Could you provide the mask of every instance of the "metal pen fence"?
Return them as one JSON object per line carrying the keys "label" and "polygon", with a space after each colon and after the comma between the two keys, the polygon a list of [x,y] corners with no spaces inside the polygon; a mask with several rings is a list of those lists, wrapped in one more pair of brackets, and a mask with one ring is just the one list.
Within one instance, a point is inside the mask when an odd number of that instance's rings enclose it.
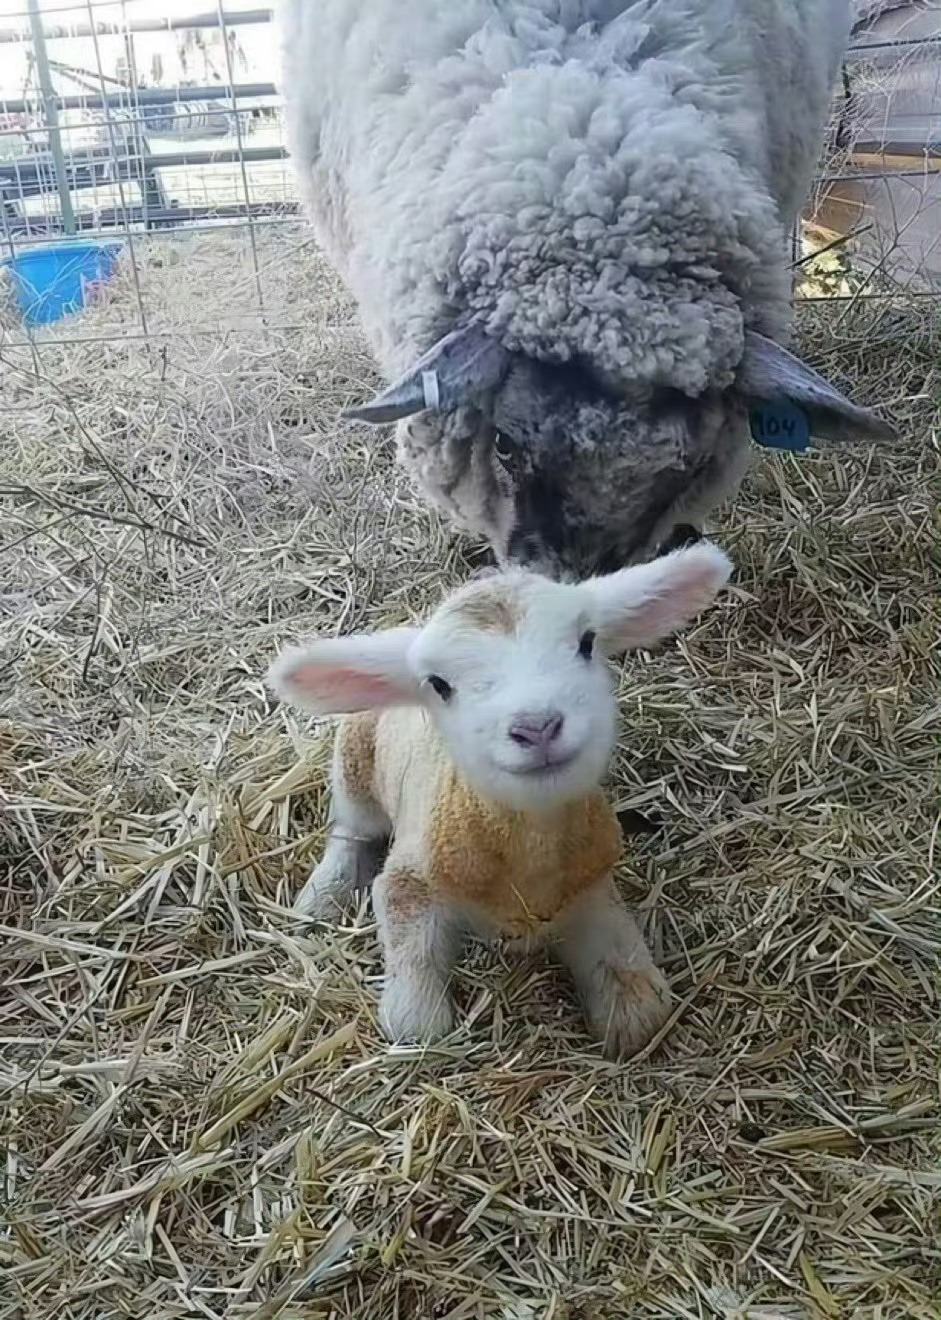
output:
{"label": "metal pen fence", "polygon": [[[136,296],[136,325],[122,325],[121,334],[152,335],[160,331],[148,309],[142,273],[157,247],[217,227],[244,236],[253,265],[254,306],[238,309],[243,327],[249,310],[262,325],[265,312],[256,229],[297,220],[298,204],[282,138],[275,82],[276,62],[271,10],[234,3],[196,14],[177,4],[130,0],[43,4],[38,0],[21,0],[0,8],[0,240],[8,266],[25,254],[68,239],[120,239]],[[57,328],[57,338],[88,336],[81,317],[71,317]],[[16,328],[7,321],[7,343],[18,342]],[[27,319],[19,340],[36,338]],[[217,321],[192,331],[220,329]]]}
{"label": "metal pen fence", "polygon": [[[251,260],[253,301],[250,313],[263,326],[266,316],[259,233],[298,222],[298,201],[283,141],[276,84],[277,64],[272,11],[232,0],[200,13],[186,12],[186,0],[58,0],[11,0],[0,9],[0,240],[9,259],[64,238],[120,238],[127,252],[137,299],[137,324],[121,333],[158,334],[142,291],[141,262],[157,240],[180,241],[211,228],[245,235]],[[912,296],[936,297],[941,279],[941,9],[936,0],[879,0],[861,10],[834,113],[827,152],[795,250],[799,296],[823,298],[892,295],[903,285]],[[82,335],[81,318],[73,318],[57,333]],[[243,328],[250,309],[244,304],[239,313]],[[191,331],[219,329],[217,321]]]}

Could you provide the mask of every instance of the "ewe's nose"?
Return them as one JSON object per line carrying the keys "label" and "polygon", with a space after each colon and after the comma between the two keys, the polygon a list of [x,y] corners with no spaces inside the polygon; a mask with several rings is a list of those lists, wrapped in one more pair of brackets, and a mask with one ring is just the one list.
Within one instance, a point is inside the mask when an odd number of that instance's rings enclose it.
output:
{"label": "ewe's nose", "polygon": [[549,712],[544,714],[519,716],[509,726],[509,737],[521,747],[545,748],[558,738],[562,730],[564,721],[563,715],[557,712]]}

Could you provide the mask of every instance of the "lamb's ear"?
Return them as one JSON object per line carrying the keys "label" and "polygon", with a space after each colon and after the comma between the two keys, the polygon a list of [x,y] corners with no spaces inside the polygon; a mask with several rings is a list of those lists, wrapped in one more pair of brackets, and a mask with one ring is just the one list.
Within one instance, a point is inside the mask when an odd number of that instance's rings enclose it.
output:
{"label": "lamb's ear", "polygon": [[714,598],[731,574],[733,564],[716,546],[703,542],[698,544],[584,583],[580,589],[591,596],[590,614],[602,649],[609,653],[649,647],[691,622]]}
{"label": "lamb's ear", "polygon": [[367,404],[343,411],[344,417],[376,424],[391,422],[425,410],[446,411],[474,401],[499,386],[509,369],[511,355],[476,324],[450,333],[437,342],[394,383]]}
{"label": "lamb's ear", "polygon": [[854,404],[796,356],[771,340],[753,331],[745,333],[745,351],[739,371],[737,386],[749,402],[791,403],[802,409],[807,416],[811,434],[820,438],[839,441],[856,438],[891,439],[897,436],[894,428],[870,410]]}
{"label": "lamb's ear", "polygon": [[268,672],[268,683],[277,695],[292,704],[319,714],[337,714],[352,713],[386,706],[410,704],[419,700],[419,686],[408,667],[408,652],[418,632],[414,629],[402,628],[375,633],[315,641],[307,645],[288,649],[279,656]]}

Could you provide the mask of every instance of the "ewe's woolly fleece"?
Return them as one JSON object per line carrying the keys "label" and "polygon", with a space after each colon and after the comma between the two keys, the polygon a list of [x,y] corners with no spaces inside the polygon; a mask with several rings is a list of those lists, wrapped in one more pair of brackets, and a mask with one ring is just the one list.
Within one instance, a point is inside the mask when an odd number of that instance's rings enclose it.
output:
{"label": "ewe's woolly fleece", "polygon": [[310,212],[357,301],[382,366],[394,376],[462,316],[477,315],[506,347],[550,361],[583,354],[627,391],[663,382],[691,394],[728,383],[741,355],[745,325],[779,337],[787,328],[789,291],[784,236],[806,192],[811,157],[849,23],[846,0],[504,0],[282,0],[286,80],[296,90],[287,125]]}

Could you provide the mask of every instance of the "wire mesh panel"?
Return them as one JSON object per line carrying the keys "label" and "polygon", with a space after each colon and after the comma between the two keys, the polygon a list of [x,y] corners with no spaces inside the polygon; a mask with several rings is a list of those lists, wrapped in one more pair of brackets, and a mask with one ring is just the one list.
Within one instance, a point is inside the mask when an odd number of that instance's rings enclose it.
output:
{"label": "wire mesh panel", "polygon": [[[213,248],[204,235],[223,228],[213,241],[220,268],[218,308],[205,307],[188,328],[212,331],[262,318],[265,310],[263,266],[271,260],[271,242],[263,256],[259,228],[269,231],[297,217],[297,202],[283,144],[275,86],[276,48],[271,11],[239,1],[195,14],[188,4],[124,0],[120,3],[13,1],[0,10],[0,223],[6,278],[6,342],[35,338],[36,322],[54,322],[57,338],[92,334],[157,334],[170,329],[150,277],[172,265],[207,260]],[[62,240],[120,241],[121,251],[113,279],[84,281],[65,318],[53,318],[55,255]],[[104,299],[113,309],[107,325],[83,313]],[[47,299],[41,316],[29,312],[29,299]]]}

